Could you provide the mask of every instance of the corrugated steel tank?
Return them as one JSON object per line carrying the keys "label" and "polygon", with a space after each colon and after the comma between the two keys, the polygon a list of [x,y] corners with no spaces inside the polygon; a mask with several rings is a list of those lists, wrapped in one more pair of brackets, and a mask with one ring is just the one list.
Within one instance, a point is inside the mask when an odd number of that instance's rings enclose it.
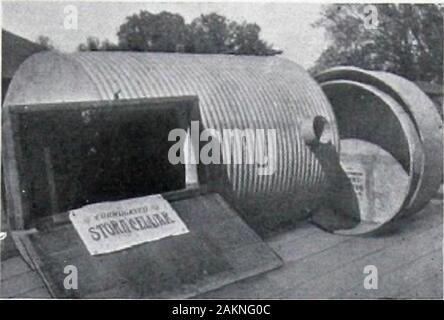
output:
{"label": "corrugated steel tank", "polygon": [[310,77],[306,71],[295,63],[278,57],[263,57],[220,55],[196,55],[173,53],[95,52],[65,54],[46,52],[33,55],[21,65],[12,82],[5,100],[5,105],[67,102],[72,101],[113,100],[117,92],[120,99],[190,95],[198,95],[203,127],[217,129],[276,129],[277,137],[276,172],[271,175],[258,175],[256,165],[227,165],[226,170],[230,185],[229,190],[241,207],[268,210],[267,207],[274,206],[273,214],[295,207],[288,202],[298,203],[298,208],[308,213],[307,205],[314,199],[321,196],[326,176],[321,162],[305,142],[301,132],[304,125],[313,123],[315,117],[321,116],[329,122],[332,148],[338,151],[338,134],[332,109],[320,86]]}

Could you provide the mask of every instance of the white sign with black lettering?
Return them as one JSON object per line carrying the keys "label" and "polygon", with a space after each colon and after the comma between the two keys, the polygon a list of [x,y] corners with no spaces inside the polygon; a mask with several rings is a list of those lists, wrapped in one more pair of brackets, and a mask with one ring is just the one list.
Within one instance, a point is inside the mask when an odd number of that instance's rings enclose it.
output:
{"label": "white sign with black lettering", "polygon": [[166,237],[184,234],[189,232],[188,228],[168,202],[160,195],[153,195],[144,197],[112,202],[107,202],[89,205],[75,210],[70,211],[69,217],[74,226],[91,255],[96,255],[113,252],[134,246],[143,243],[161,239]]}

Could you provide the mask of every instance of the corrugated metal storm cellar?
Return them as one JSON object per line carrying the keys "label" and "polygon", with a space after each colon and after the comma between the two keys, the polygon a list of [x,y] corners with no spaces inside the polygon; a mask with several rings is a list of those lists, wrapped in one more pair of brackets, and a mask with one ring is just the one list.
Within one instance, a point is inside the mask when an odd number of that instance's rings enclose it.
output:
{"label": "corrugated metal storm cellar", "polygon": [[[8,212],[16,230],[38,228],[33,231],[18,232],[17,240],[25,248],[32,248],[29,260],[33,255],[48,263],[37,267],[47,282],[53,296],[66,296],[53,267],[72,259],[82,264],[96,276],[98,280],[84,283],[86,289],[78,295],[94,297],[108,294],[103,284],[109,275],[100,273],[100,268],[104,266],[118,275],[111,286],[119,286],[123,280],[125,297],[188,297],[279,266],[280,260],[240,218],[238,214],[260,235],[278,231],[282,225],[309,218],[322,228],[332,232],[354,235],[375,231],[403,214],[416,212],[430,200],[442,181],[442,121],[432,102],[412,83],[395,75],[345,67],[328,70],[314,79],[296,63],[276,57],[119,52],[86,52],[71,54],[44,52],[33,55],[23,63],[12,80],[3,106],[3,160]],[[98,258],[90,257],[67,221],[67,212],[92,203],[112,201],[162,193],[189,226],[191,234],[147,244]],[[256,164],[232,164],[187,166],[170,164],[166,156],[171,145],[167,134],[174,128],[189,128],[191,121],[200,121],[199,130],[250,129],[276,130],[276,139],[273,174],[258,174],[262,168]],[[120,279],[120,275],[138,272],[156,279],[149,288],[140,285],[140,277]],[[194,258],[185,269],[180,269],[180,259],[186,254]],[[159,255],[161,267],[153,265],[149,255]],[[198,179],[191,184],[186,179],[194,172]],[[63,235],[68,238],[59,243],[54,240]],[[234,145],[235,151],[242,151],[243,145]],[[170,253],[163,253],[162,246],[168,247]],[[163,268],[168,276],[159,272]]]}
{"label": "corrugated metal storm cellar", "polygon": [[331,123],[331,141],[333,149],[338,150],[338,136],[335,121],[330,104],[317,83],[298,65],[290,61],[274,57],[249,57],[218,55],[199,55],[144,53],[108,53],[97,52],[66,55],[54,53],[36,54],[26,61],[17,72],[6,98],[5,105],[70,102],[79,101],[114,100],[116,95],[121,99],[196,95],[199,99],[200,113],[204,127],[218,129],[277,129],[276,172],[272,175],[257,175],[257,166],[226,166],[225,171],[230,185],[227,196],[232,196],[238,205],[250,212],[267,211],[271,208],[277,208],[272,214],[274,220],[281,212],[296,214],[300,217],[306,216],[325,186],[325,172],[317,157],[305,143],[299,129],[301,121],[312,123],[315,116],[321,116]]}

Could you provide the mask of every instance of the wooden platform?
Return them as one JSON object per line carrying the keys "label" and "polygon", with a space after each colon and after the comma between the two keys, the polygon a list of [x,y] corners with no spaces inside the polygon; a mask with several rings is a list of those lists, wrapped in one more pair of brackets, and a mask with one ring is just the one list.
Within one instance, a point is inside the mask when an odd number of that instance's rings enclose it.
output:
{"label": "wooden platform", "polygon": [[[279,233],[265,240],[284,260],[284,266],[273,271],[249,278],[199,296],[196,298],[438,298],[443,299],[443,258],[442,253],[443,231],[443,212],[442,201],[434,199],[421,213],[401,219],[392,225],[390,229],[381,234],[365,237],[351,237],[337,236],[324,232],[307,222],[302,222],[291,230]],[[2,261],[0,296],[24,298],[35,297],[50,298],[37,274],[32,271],[19,256]],[[366,290],[362,284],[366,275],[363,272],[365,265],[374,265],[378,268],[379,281],[377,290]]]}

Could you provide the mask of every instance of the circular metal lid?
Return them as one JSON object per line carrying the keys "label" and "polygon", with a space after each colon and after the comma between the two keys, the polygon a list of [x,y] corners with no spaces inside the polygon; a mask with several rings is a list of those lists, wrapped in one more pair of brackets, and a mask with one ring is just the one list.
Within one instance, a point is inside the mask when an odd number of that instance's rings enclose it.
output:
{"label": "circular metal lid", "polygon": [[439,187],[442,181],[443,167],[442,159],[443,149],[443,145],[442,130],[443,124],[436,108],[431,100],[412,82],[399,76],[390,73],[377,71],[369,71],[354,67],[336,67],[325,71],[316,76],[316,80],[321,83],[334,80],[349,80],[370,85],[384,92],[389,95],[398,102],[409,116],[415,126],[418,135],[423,146],[424,158],[423,168],[416,187],[409,201],[405,206],[406,212],[411,213],[419,211],[431,198]]}
{"label": "circular metal lid", "polygon": [[351,138],[364,140],[375,144],[391,154],[398,161],[409,176],[409,188],[405,198],[403,208],[409,205],[416,192],[424,166],[424,155],[423,148],[413,122],[398,102],[382,91],[366,84],[347,80],[333,80],[320,84],[332,105],[337,121],[341,139]]}

